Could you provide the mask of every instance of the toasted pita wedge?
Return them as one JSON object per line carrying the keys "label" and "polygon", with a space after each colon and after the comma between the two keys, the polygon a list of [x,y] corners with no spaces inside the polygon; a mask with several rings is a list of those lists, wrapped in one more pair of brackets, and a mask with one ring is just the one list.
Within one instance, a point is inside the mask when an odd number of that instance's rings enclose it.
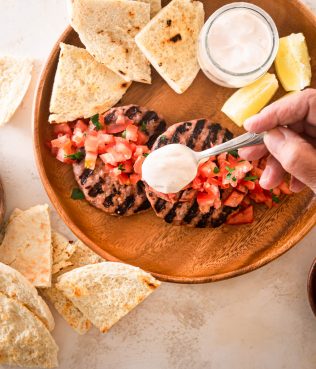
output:
{"label": "toasted pita wedge", "polygon": [[8,122],[11,118],[21,103],[28,89],[31,79],[32,61],[28,59],[18,59],[7,56],[5,57],[0,57],[0,126]]}
{"label": "toasted pita wedge", "polygon": [[119,263],[103,262],[78,268],[64,274],[59,277],[56,287],[65,294],[84,315],[102,332],[106,332],[118,321],[147,297],[161,284],[149,274],[135,267]]}
{"label": "toasted pita wedge", "polygon": [[[59,313],[76,332],[82,335],[86,333],[91,327],[91,323],[79,309],[60,291],[55,286],[55,278],[65,272],[81,266],[102,262],[105,261],[91,250],[79,240],[72,244],[71,255],[68,253],[63,255],[69,255],[69,258],[64,257],[65,265],[69,264],[53,277],[52,287],[42,290],[43,295],[51,302]],[[66,246],[67,240],[58,238],[63,241],[58,243]],[[54,238],[54,231],[53,233],[53,240]]]}
{"label": "toasted pita wedge", "polygon": [[54,326],[54,320],[52,315],[47,305],[39,295],[35,287],[20,273],[14,269],[0,262],[0,292],[10,298],[14,298],[27,308],[42,321],[49,330],[53,330]]}
{"label": "toasted pita wedge", "polygon": [[78,334],[82,335],[88,332],[91,327],[91,323],[83,314],[80,310],[76,308],[72,302],[60,291],[55,287],[53,282],[52,287],[45,289],[41,291],[44,296],[51,301],[55,308],[58,312],[65,320]]}
{"label": "toasted pita wedge", "polygon": [[161,0],[136,0],[139,1],[144,2],[150,4],[150,15],[152,19],[161,9]]}
{"label": "toasted pita wedge", "polygon": [[70,261],[76,268],[91,264],[95,264],[97,263],[104,262],[105,260],[94,252],[89,248],[84,243],[79,240],[78,240],[74,242],[75,251],[72,255],[71,254]]}
{"label": "toasted pita wedge", "polygon": [[58,65],[55,77],[50,104],[50,114],[49,121],[57,123],[72,121],[78,118],[88,118],[98,113],[102,113],[109,109],[119,101],[130,85],[130,84],[114,73],[103,64],[97,62],[85,49],[61,43],[61,48]]}
{"label": "toasted pita wedge", "polygon": [[53,368],[58,366],[57,356],[58,348],[54,340],[43,323],[26,307],[16,300],[8,297],[1,293],[0,294],[0,364],[5,364],[16,365],[26,367],[30,367]]}
{"label": "toasted pita wedge", "polygon": [[204,22],[204,12],[203,5],[200,1],[186,0],[173,0],[165,7],[139,32],[135,38],[136,43],[147,58],[158,72],[176,93],[183,93],[192,84],[199,70],[199,66],[197,58],[197,43],[199,34]]}
{"label": "toasted pita wedge", "polygon": [[134,38],[139,31],[150,21],[150,5],[143,2],[124,0],[69,0],[70,18],[72,27],[77,31],[82,42],[90,54],[94,56],[98,62],[103,63],[114,72],[121,76],[127,81],[136,81],[146,83],[151,83],[151,72],[149,63],[145,57],[140,51],[135,43]]}
{"label": "toasted pita wedge", "polygon": [[57,232],[52,231],[52,239],[53,255],[53,259],[52,274],[58,273],[58,272],[67,267],[74,264],[68,259],[72,256],[76,249],[76,245],[74,243],[70,243],[64,236]]}
{"label": "toasted pita wedge", "polygon": [[51,228],[48,210],[48,205],[37,205],[12,217],[7,226],[4,238],[0,248],[0,261],[8,265],[22,273],[35,287],[49,287],[51,283],[52,263]]}

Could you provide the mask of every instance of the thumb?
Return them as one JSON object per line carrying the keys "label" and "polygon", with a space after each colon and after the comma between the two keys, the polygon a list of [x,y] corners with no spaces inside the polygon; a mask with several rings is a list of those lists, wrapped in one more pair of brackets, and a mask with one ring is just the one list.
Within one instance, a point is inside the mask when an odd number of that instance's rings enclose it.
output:
{"label": "thumb", "polygon": [[316,149],[295,132],[286,128],[275,128],[267,133],[264,138],[265,145],[270,152],[280,163],[284,169],[295,177],[300,181],[308,186],[316,193]]}

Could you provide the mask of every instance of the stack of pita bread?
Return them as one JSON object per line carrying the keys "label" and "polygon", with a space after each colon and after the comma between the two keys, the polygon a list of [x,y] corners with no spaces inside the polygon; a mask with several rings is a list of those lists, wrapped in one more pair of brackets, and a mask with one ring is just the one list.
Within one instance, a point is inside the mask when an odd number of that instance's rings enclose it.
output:
{"label": "stack of pita bread", "polygon": [[0,363],[32,367],[52,368],[58,365],[57,356],[58,348],[50,332],[54,327],[54,320],[47,305],[39,295],[35,287],[40,287],[40,294],[48,300],[75,331],[83,335],[94,325],[102,332],[108,331],[113,325],[153,292],[160,284],[154,277],[138,268],[124,264],[107,262],[92,251],[80,241],[70,242],[62,235],[52,230],[47,205],[38,205],[24,211],[15,208],[6,225],[3,239],[0,249]]}
{"label": "stack of pita bread", "polygon": [[187,90],[194,80],[199,70],[199,66],[197,58],[197,46],[198,36],[204,22],[204,8],[201,2],[193,0],[173,0],[161,10],[161,0],[67,0],[71,25],[78,34],[85,49],[62,44],[53,89],[50,105],[50,113],[49,122],[54,123],[61,123],[81,118],[88,118],[98,113],[103,113],[119,101],[133,81],[145,83],[151,83],[151,74],[150,63],[174,90],[178,93],[182,93]]}

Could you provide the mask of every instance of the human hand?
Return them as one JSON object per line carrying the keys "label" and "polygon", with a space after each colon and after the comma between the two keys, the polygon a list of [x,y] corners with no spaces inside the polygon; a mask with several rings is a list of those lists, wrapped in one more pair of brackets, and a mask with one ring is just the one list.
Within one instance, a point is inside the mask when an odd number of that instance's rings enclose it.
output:
{"label": "human hand", "polygon": [[308,89],[288,96],[273,103],[265,108],[259,113],[246,120],[244,124],[244,128],[249,131],[259,133],[268,131],[264,138],[264,145],[260,145],[241,149],[239,151],[239,155],[246,160],[256,160],[270,152],[266,167],[260,179],[260,185],[267,190],[278,186],[282,181],[286,172],[291,173],[291,178],[290,189],[294,192],[300,192],[307,184],[316,194],[316,89]]}

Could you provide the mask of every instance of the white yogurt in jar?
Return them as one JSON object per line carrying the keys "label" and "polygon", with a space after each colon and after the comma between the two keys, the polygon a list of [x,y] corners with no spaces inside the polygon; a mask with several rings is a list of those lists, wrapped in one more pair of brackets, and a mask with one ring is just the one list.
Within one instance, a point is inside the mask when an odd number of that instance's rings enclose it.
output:
{"label": "white yogurt in jar", "polygon": [[253,82],[264,74],[271,66],[275,58],[278,48],[278,33],[275,24],[269,15],[260,8],[248,3],[233,3],[219,9],[211,16],[202,29],[199,39],[199,49],[198,56],[199,62],[204,73],[214,82],[220,85],[228,87],[242,87]]}

